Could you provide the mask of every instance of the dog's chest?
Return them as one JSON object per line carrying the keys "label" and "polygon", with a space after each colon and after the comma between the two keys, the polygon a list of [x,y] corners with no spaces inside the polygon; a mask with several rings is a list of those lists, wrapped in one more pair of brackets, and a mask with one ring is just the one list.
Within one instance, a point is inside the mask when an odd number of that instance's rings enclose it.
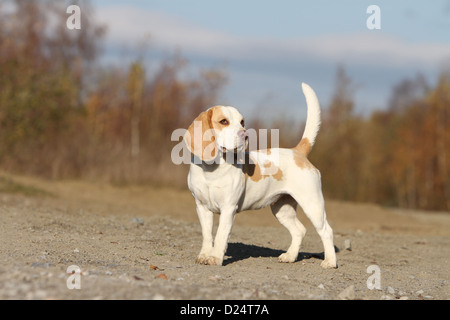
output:
{"label": "dog's chest", "polygon": [[243,175],[231,168],[228,170],[223,170],[211,172],[206,172],[195,167],[191,167],[188,180],[188,186],[195,199],[208,207],[208,209],[215,213],[220,213],[221,208],[235,204],[237,205],[245,188]]}

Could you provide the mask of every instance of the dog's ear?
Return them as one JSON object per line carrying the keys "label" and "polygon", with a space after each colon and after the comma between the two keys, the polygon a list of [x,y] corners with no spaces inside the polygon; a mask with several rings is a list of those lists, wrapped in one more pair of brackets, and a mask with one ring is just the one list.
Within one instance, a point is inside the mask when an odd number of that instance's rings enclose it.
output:
{"label": "dog's ear", "polygon": [[210,161],[215,159],[217,155],[217,149],[215,141],[214,130],[213,131],[211,120],[213,112],[213,108],[210,108],[199,115],[192,123],[189,127],[184,136],[184,140],[189,151],[203,161]]}

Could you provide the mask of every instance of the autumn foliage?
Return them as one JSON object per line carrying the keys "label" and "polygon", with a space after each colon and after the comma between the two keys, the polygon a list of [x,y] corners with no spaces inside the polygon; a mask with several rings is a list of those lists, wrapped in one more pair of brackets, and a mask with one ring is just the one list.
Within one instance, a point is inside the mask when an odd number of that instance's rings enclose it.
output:
{"label": "autumn foliage", "polygon": [[217,94],[225,82],[225,74],[219,69],[200,70],[196,75],[186,79],[180,75],[187,66],[187,61],[178,54],[174,54],[166,59],[153,74],[147,74],[143,62],[138,59],[128,65],[101,67],[97,60],[104,28],[90,24],[88,19],[82,21],[83,28],[74,32],[67,29],[65,7],[61,2],[15,0],[16,10],[9,12],[0,10],[0,163],[3,170],[33,174],[55,179],[69,177],[101,179],[118,183],[130,182],[177,183],[187,169],[174,167],[170,159],[171,142],[170,135],[177,128],[187,127],[193,115],[215,102]]}
{"label": "autumn foliage", "polygon": [[437,80],[435,87],[429,87],[421,76],[403,81],[393,89],[390,106],[384,111],[375,111],[368,117],[355,115],[352,94],[352,86],[343,69],[338,69],[335,95],[323,118],[322,128],[311,156],[312,160],[321,170],[324,189],[327,194],[335,198],[347,200],[373,202],[393,206],[441,210],[450,210],[450,174],[449,170],[450,148],[450,73],[443,72]]}
{"label": "autumn foliage", "polygon": [[[204,109],[217,103],[218,94],[226,82],[226,74],[220,69],[199,70],[194,76],[181,76],[189,63],[179,54],[172,54],[151,73],[140,58],[121,66],[102,66],[98,61],[104,29],[85,19],[81,30],[73,33],[65,28],[66,10],[58,2],[17,0],[6,2],[15,5],[15,10],[4,10],[4,1],[0,6],[0,170],[37,175],[54,179],[69,178],[98,179],[118,183],[146,183],[185,186],[187,166],[176,166],[171,162],[170,153],[174,143],[170,141],[171,132],[178,128],[186,128],[192,119]],[[450,75],[443,72],[434,86],[430,86],[420,77],[403,81],[393,89],[391,104],[382,111],[375,111],[368,116],[357,115],[354,110],[352,83],[343,69],[338,69],[335,94],[329,106],[322,105],[323,111],[322,127],[311,155],[312,162],[321,170],[324,191],[327,196],[343,200],[376,202],[385,205],[429,209],[450,210]],[[266,128],[280,128],[280,146],[291,146],[301,135],[300,127],[291,135],[286,132],[288,125],[279,119],[268,124]],[[264,122],[257,115],[252,116],[255,127]]]}

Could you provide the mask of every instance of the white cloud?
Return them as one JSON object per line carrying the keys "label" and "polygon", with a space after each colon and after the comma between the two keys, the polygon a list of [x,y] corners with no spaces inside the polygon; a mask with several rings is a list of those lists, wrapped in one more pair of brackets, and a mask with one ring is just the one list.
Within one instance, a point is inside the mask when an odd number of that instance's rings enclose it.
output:
{"label": "white cloud", "polygon": [[143,11],[138,8],[129,6],[112,6],[101,9],[98,13],[99,22],[105,24],[108,28],[108,33],[111,40],[117,43],[124,43],[128,44],[141,41],[144,38],[150,36],[153,41],[159,45],[170,48],[179,47],[189,50],[201,51],[210,48],[210,44],[215,43],[219,38],[223,41],[232,41],[232,37],[202,28],[182,19],[166,15],[162,13],[153,11]]}
{"label": "white cloud", "polygon": [[150,48],[156,48],[158,52],[171,51],[177,47],[195,65],[208,65],[226,62],[227,72],[231,80],[220,103],[234,105],[245,110],[250,114],[260,108],[261,103],[270,106],[270,110],[277,112],[284,108],[292,109],[293,119],[300,118],[301,107],[304,102],[299,85],[302,80],[313,86],[319,95],[322,103],[329,101],[334,87],[334,77],[337,63],[344,64],[353,81],[360,86],[355,97],[358,111],[386,105],[393,85],[404,78],[413,76],[417,72],[424,72],[433,79],[442,63],[450,60],[450,44],[409,42],[388,34],[388,30],[366,31],[356,34],[324,34],[319,36],[291,38],[257,37],[248,37],[205,28],[195,22],[160,12],[144,10],[131,6],[120,5],[101,7],[97,10],[97,16],[100,22],[108,26],[107,43],[117,49],[121,47],[134,48],[150,36]]}
{"label": "white cloud", "polygon": [[147,11],[131,6],[112,6],[101,8],[98,13],[99,20],[108,26],[108,38],[116,44],[135,44],[150,36],[151,43],[166,49],[181,48],[184,52],[202,57],[214,58],[230,62],[237,61],[257,61],[269,63],[291,62],[303,59],[323,60],[333,63],[345,63],[379,67],[404,67],[420,65],[426,67],[434,66],[442,62],[450,57],[450,45],[435,43],[410,43],[389,35],[382,30],[372,31],[356,34],[331,34],[323,35],[312,38],[302,38],[280,39],[262,37],[256,38],[249,38],[208,29],[186,20],[159,12]]}
{"label": "white cloud", "polygon": [[311,53],[320,56],[325,59],[342,60],[350,62],[353,64],[360,64],[368,66],[403,67],[421,65],[429,67],[443,61],[440,60],[450,57],[450,45],[421,43],[409,43],[396,37],[380,32],[368,32],[363,33],[343,35],[326,35],[307,41],[306,45],[311,48]]}

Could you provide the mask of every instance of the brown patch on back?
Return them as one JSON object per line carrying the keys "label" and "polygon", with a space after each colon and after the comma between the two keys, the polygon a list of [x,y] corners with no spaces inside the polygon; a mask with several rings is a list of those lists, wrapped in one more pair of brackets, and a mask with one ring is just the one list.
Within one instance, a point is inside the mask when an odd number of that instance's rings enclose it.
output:
{"label": "brown patch on back", "polygon": [[306,155],[298,151],[294,148],[293,150],[293,154],[295,163],[299,168],[306,169],[315,168],[307,158]]}
{"label": "brown patch on back", "polygon": [[273,168],[270,170],[276,170],[276,173],[272,174],[264,175],[264,177],[271,176],[275,179],[279,181],[281,181],[282,177],[283,177],[283,173],[281,169],[280,168],[275,166],[273,162],[268,162],[264,164],[264,167],[267,169]]}
{"label": "brown patch on back", "polygon": [[260,166],[258,162],[252,158],[252,163],[249,162],[250,158],[249,153],[246,153],[245,158],[245,162],[243,166],[243,171],[246,177],[251,179],[252,181],[257,182],[264,178],[270,177],[270,176],[279,181],[283,178],[283,173],[280,168],[275,166],[273,162],[267,162],[263,164],[264,168],[267,169],[276,170],[275,174],[263,174]]}

